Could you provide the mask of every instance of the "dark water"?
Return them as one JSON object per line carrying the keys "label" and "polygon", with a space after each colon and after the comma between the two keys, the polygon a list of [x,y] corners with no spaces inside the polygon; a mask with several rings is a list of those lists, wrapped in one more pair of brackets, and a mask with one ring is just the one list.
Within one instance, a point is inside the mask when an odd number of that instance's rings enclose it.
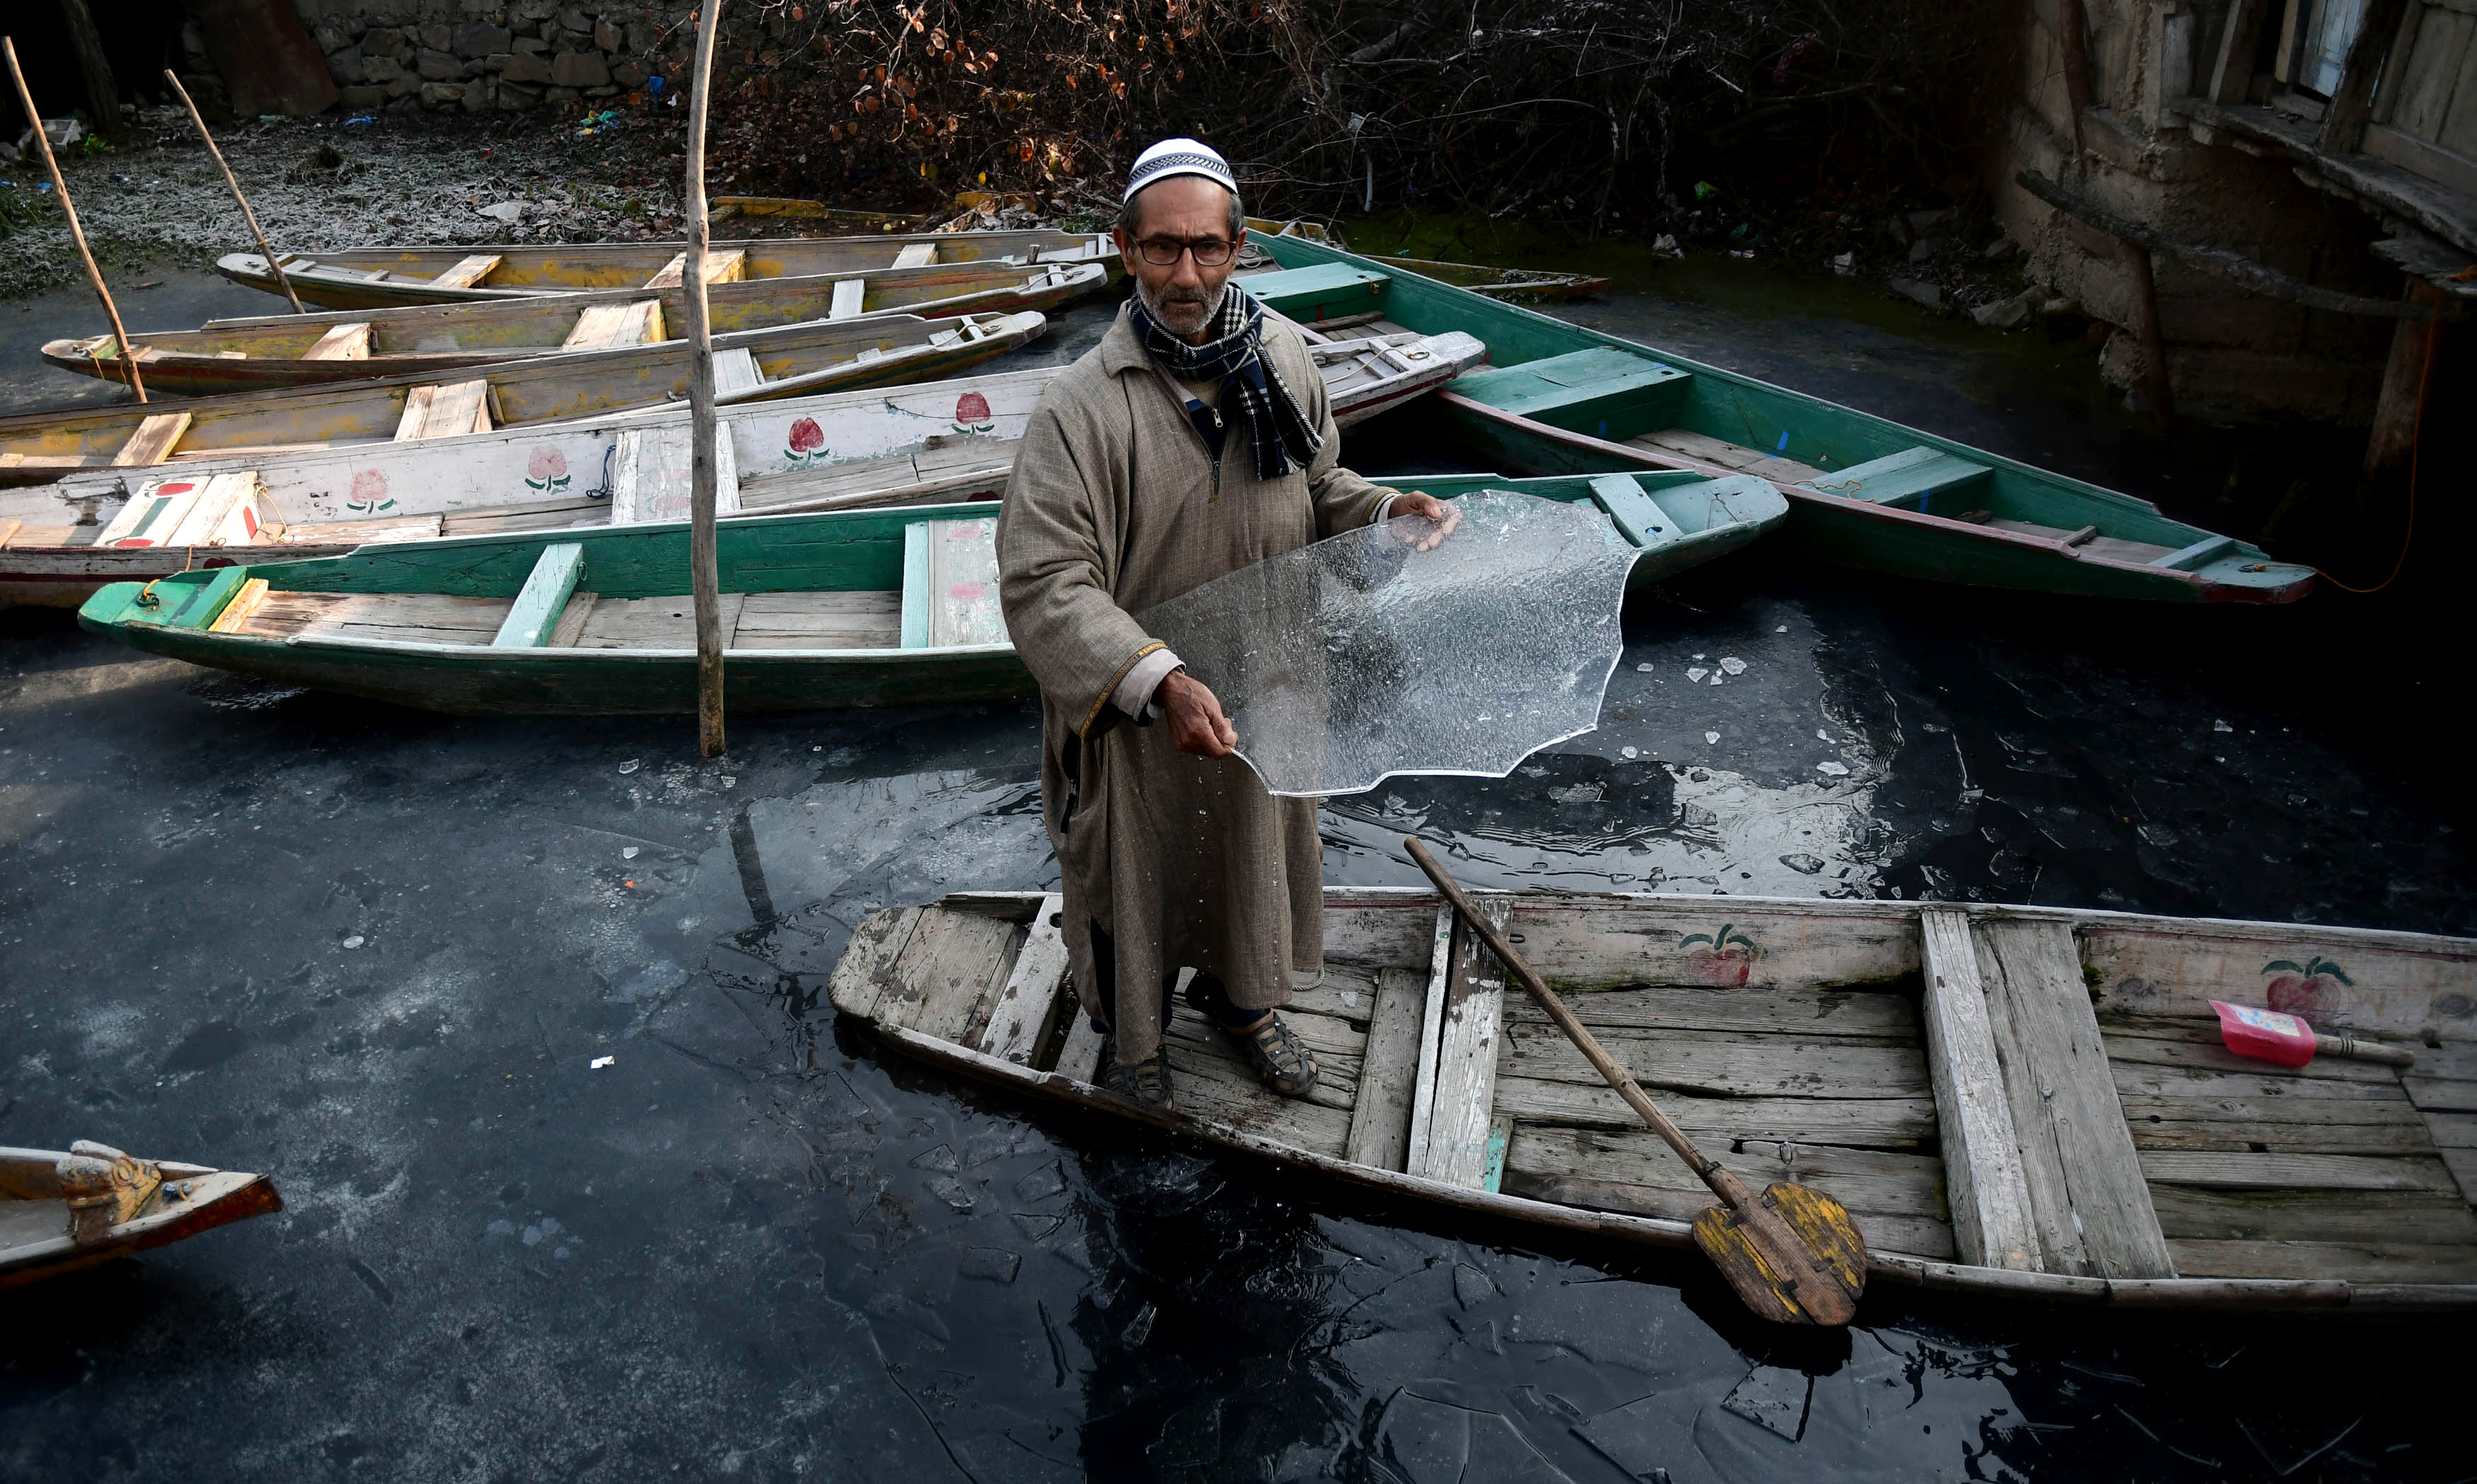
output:
{"label": "dark water", "polygon": [[[52,614],[0,613],[0,1139],[57,1147],[77,1137],[277,1174],[288,1212],[0,1301],[0,1477],[1164,1479],[2462,1479],[2477,1473],[2454,1411],[2468,1373],[2460,1333],[2312,1323],[2094,1318],[1879,1293],[1847,1336],[1788,1336],[1755,1325],[1693,1261],[1595,1247],[1336,1194],[1274,1170],[1023,1105],[883,1056],[824,1009],[824,982],[853,921],[880,903],[1054,881],[1036,812],[1036,722],[1028,706],[738,719],[728,760],[699,762],[688,722],[449,719],[260,688],[115,650]],[[2348,609],[2186,615],[1970,594],[1777,566],[1760,550],[1672,583],[1638,608],[1601,727],[1501,781],[1399,781],[1325,811],[1328,879],[1407,884],[1406,829],[1458,843],[1477,884],[2021,900],[2477,931],[2446,669],[2375,662]],[[1762,322],[1686,303],[1704,354],[1831,389]],[[2038,437],[2045,401],[2009,420],[1922,373],[1909,421]],[[1380,469],[1441,457],[1417,428],[1371,428],[1347,453]],[[1098,316],[1079,311],[1047,353],[1088,342]]]}

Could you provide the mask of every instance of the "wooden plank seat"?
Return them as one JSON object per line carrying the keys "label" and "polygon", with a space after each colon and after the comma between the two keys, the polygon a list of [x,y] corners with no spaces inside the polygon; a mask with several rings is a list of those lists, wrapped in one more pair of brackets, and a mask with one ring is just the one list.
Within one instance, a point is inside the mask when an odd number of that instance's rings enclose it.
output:
{"label": "wooden plank seat", "polygon": [[562,343],[563,350],[603,349],[657,342],[666,338],[660,299],[649,299],[622,304],[597,304],[585,308]]}
{"label": "wooden plank seat", "polygon": [[192,415],[185,411],[146,415],[111,461],[113,466],[146,466],[165,462],[192,421]]}
{"label": "wooden plank seat", "polygon": [[1958,516],[1980,505],[1992,479],[1992,468],[1933,448],[1918,446],[1828,473],[1819,473],[1802,482],[1820,492],[1924,513]]}
{"label": "wooden plank seat", "polygon": [[1798,483],[1825,476],[1824,471],[1813,465],[1680,427],[1667,427],[1624,440],[1628,444],[1653,452],[1673,454],[1781,483]]}
{"label": "wooden plank seat", "polygon": [[299,358],[311,361],[366,360],[370,357],[372,326],[369,322],[339,323],[331,328]]}
{"label": "wooden plank seat", "polygon": [[[708,252],[705,264],[704,278],[710,284],[744,281],[746,251],[736,249],[722,252]],[[651,289],[682,287],[685,275],[686,253],[676,255],[641,287]]]}
{"label": "wooden plank seat", "polygon": [[744,347],[737,347],[714,352],[713,356],[715,390],[717,398],[727,398],[754,390],[763,386],[766,380],[750,350]]}
{"label": "wooden plank seat", "polygon": [[996,518],[917,522],[906,527],[905,584],[902,594],[900,642],[904,648],[937,648],[1005,643],[1007,637],[999,603],[997,563],[994,549]]}
{"label": "wooden plank seat", "polygon": [[1595,347],[1508,366],[1466,369],[1453,384],[1455,393],[1496,409],[1595,437],[1623,439],[1627,429],[1669,416],[1691,386],[1691,375],[1644,355],[1610,347]]}
{"label": "wooden plank seat", "polygon": [[856,317],[863,312],[867,285],[864,280],[855,278],[838,281],[834,286],[828,318],[838,320]]}
{"label": "wooden plank seat", "polygon": [[935,264],[939,243],[923,241],[909,243],[899,250],[891,265],[897,269],[926,266]]}
{"label": "wooden plank seat", "polygon": [[477,254],[464,257],[456,264],[431,280],[432,287],[442,289],[464,289],[476,287],[502,264],[503,259],[500,255]]}
{"label": "wooden plank seat", "polygon": [[491,430],[488,407],[489,381],[477,378],[461,382],[410,388],[394,437],[397,441],[465,435]]}

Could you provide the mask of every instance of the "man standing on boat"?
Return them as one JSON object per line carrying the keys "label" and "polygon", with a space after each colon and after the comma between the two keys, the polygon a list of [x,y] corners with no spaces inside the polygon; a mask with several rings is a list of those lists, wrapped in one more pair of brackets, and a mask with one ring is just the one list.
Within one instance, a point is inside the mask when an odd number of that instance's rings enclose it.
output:
{"label": "man standing on boat", "polygon": [[1178,970],[1194,968],[1187,998],[1231,1039],[1273,1092],[1304,1097],[1319,1075],[1313,1055],[1274,1010],[1321,973],[1321,849],[1313,799],[1273,797],[1233,750],[1238,739],[1211,689],[1130,616],[1226,573],[1393,515],[1439,521],[1423,546],[1449,534],[1459,514],[1428,495],[1389,490],[1337,465],[1339,432],[1302,334],[1230,282],[1245,225],[1235,177],[1216,151],[1177,138],[1145,149],[1131,170],[1114,239],[1138,290],[1100,343],[1054,381],[1031,418],[1003,501],[998,536],[1002,599],[1009,633],[1043,693],[1043,816],[1061,867],[1069,967],[1086,1009],[1113,1035],[1105,1086],[1148,1107],[1172,1107],[1163,1039]]}

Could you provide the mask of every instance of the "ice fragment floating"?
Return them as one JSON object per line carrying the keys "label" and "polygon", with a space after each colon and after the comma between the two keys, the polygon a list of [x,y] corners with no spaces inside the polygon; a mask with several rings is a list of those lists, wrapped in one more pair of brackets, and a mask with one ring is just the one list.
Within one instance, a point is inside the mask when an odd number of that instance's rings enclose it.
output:
{"label": "ice fragment floating", "polygon": [[1504,775],[1533,751],[1590,730],[1622,648],[1619,611],[1636,552],[1593,507],[1488,490],[1460,498],[1461,529],[1425,553],[1412,545],[1435,525],[1415,516],[1347,533],[1228,574],[1136,616],[1218,695],[1238,735],[1238,752],[1276,795],[1324,795],[1364,792],[1391,774]]}

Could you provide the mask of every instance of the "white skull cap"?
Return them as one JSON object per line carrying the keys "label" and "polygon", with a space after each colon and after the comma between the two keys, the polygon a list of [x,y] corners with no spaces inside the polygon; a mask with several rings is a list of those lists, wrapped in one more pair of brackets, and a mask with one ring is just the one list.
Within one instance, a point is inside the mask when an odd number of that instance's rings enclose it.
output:
{"label": "white skull cap", "polygon": [[1137,159],[1130,170],[1122,202],[1131,200],[1140,190],[1166,178],[1179,175],[1196,175],[1217,183],[1236,196],[1238,189],[1225,159],[1217,152],[1192,138],[1172,138],[1148,146]]}

